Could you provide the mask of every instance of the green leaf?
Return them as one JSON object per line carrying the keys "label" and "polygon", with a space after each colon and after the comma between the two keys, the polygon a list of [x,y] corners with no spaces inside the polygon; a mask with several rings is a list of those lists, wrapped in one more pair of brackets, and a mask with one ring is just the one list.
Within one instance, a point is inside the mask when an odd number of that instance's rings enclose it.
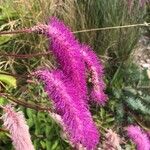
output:
{"label": "green leaf", "polygon": [[3,105],[7,103],[7,100],[5,98],[1,97],[0,98],[0,105]]}
{"label": "green leaf", "polygon": [[106,121],[108,123],[114,122],[115,118],[111,117],[113,118],[107,118]]}
{"label": "green leaf", "polygon": [[16,88],[17,86],[16,82],[17,82],[15,78],[13,76],[2,74],[0,74],[0,81],[8,85],[8,86]]}
{"label": "green leaf", "polygon": [[50,140],[46,140],[46,150],[51,150],[51,145],[52,147],[51,143],[52,144]]}
{"label": "green leaf", "polygon": [[128,94],[132,95],[130,94],[135,95],[137,94],[137,90],[133,89],[135,88],[129,87],[125,87],[123,90],[125,94],[126,92],[126,95],[130,95]]}
{"label": "green leaf", "polygon": [[35,150],[37,150],[39,148],[40,144],[38,137],[37,139],[35,139],[33,143],[34,143],[34,146]]}
{"label": "green leaf", "polygon": [[34,118],[35,128],[35,135],[39,135],[41,133],[41,129],[39,119],[38,118]]}
{"label": "green leaf", "polygon": [[40,143],[43,149],[47,148],[46,147],[46,145],[45,141],[40,141]]}
{"label": "green leaf", "polygon": [[56,149],[58,145],[58,141],[56,141],[53,145],[51,149],[52,150],[56,150]]}
{"label": "green leaf", "polygon": [[101,107],[100,114],[101,119],[104,119],[105,114],[105,110],[102,108]]}
{"label": "green leaf", "polygon": [[29,118],[33,118],[34,113],[35,114],[33,110],[29,108],[27,108],[26,111],[27,115]]}
{"label": "green leaf", "polygon": [[48,125],[47,125],[45,129],[46,138],[47,136],[48,138],[51,133],[51,131],[52,127]]}
{"label": "green leaf", "polygon": [[32,118],[28,118],[30,119],[27,119],[27,123],[30,128],[35,125],[34,124],[34,123]]}
{"label": "green leaf", "polygon": [[150,104],[150,96],[148,95],[144,96],[141,96],[142,101],[148,104],[149,106]]}
{"label": "green leaf", "polygon": [[10,40],[11,36],[5,35],[3,36],[1,36],[0,39],[0,45],[4,44],[8,42]]}

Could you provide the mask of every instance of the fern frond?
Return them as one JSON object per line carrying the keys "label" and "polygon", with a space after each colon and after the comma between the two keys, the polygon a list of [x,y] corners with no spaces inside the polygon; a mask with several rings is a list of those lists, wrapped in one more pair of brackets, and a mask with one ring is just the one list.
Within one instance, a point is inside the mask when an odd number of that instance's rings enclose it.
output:
{"label": "fern frond", "polygon": [[141,99],[137,98],[138,99],[131,98],[133,97],[130,97],[125,100],[125,101],[129,107],[133,110],[137,111],[139,114],[139,112],[146,115],[150,115],[150,110],[149,106],[144,104],[145,103],[142,103]]}

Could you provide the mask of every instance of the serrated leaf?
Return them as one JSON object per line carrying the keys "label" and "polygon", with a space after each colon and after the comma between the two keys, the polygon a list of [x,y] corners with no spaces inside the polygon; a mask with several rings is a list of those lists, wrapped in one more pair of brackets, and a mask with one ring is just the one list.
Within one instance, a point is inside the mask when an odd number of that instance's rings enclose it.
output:
{"label": "serrated leaf", "polygon": [[136,99],[129,97],[126,101],[129,107],[134,110],[143,113],[141,114],[150,115],[150,109],[148,109],[148,107],[142,103],[143,102],[139,99]]}
{"label": "serrated leaf", "polygon": [[16,88],[17,86],[17,81],[15,77],[9,75],[1,74],[0,75],[0,81],[8,85],[8,86]]}

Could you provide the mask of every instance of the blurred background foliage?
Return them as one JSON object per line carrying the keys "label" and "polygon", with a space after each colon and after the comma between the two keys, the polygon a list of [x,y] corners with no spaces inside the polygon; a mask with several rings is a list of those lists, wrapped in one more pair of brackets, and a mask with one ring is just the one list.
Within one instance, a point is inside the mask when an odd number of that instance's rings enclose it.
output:
{"label": "blurred background foliage", "polygon": [[[149,89],[150,83],[146,70],[142,70],[133,62],[136,51],[135,51],[139,39],[144,30],[148,34],[150,30],[148,27],[135,27],[133,28],[129,28],[108,30],[78,33],[74,35],[83,43],[88,43],[95,50],[102,60],[105,66],[107,88],[106,92],[109,97],[109,102],[104,108],[92,105],[91,109],[95,121],[103,136],[105,133],[107,128],[111,128],[121,135],[124,135],[122,131],[124,126],[128,125],[130,123],[136,123],[143,127],[146,130],[150,130],[149,126],[150,122],[150,87]],[[84,29],[99,28],[113,26],[118,26],[148,22],[149,20],[149,3],[145,4],[142,8],[139,4],[137,0],[132,0],[132,8],[129,8],[128,1],[126,0],[69,0],[0,0],[0,31],[10,31],[24,28],[28,28],[40,23],[47,23],[51,16],[56,16],[64,21],[70,27],[72,31],[76,31]],[[31,34],[25,34],[11,35],[6,35],[0,36],[0,92],[10,94],[11,98],[21,100],[42,106],[52,107],[51,105],[45,93],[44,93],[42,84],[39,83],[29,74],[38,67],[55,67],[55,61],[52,54],[42,55],[48,51],[48,46],[47,39],[41,35]],[[65,140],[61,138],[61,131],[58,125],[50,117],[47,112],[42,112],[30,109],[23,106],[17,105],[16,108],[22,109],[27,120],[34,145],[36,150],[66,150],[71,148]],[[0,150],[9,150],[13,149],[11,143],[8,132],[0,132]],[[133,149],[133,144],[127,140],[126,142],[122,144],[123,149]],[[4,104],[8,102],[8,98],[0,97],[0,104]],[[27,58],[20,58],[14,56],[21,55],[26,54],[32,56]],[[38,53],[43,53],[35,57],[32,57],[33,54],[40,54]],[[2,120],[0,124],[2,129]]]}

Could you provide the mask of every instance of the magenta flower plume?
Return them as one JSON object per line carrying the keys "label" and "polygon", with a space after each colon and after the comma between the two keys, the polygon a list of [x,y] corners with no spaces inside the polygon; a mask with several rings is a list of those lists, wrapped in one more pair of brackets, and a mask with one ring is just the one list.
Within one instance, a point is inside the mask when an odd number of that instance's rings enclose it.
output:
{"label": "magenta flower plume", "polygon": [[75,84],[77,88],[79,94],[86,102],[87,96],[86,80],[85,69],[85,64],[83,60],[79,51],[80,47],[80,45],[70,30],[60,21],[55,18],[52,18],[49,23],[48,34],[47,32],[49,39],[50,37],[50,49],[53,53],[56,58],[59,65],[59,67],[67,76],[71,78],[71,79]]}
{"label": "magenta flower plume", "polygon": [[99,134],[94,124],[90,113],[85,102],[84,102],[78,94],[76,87],[73,82],[65,76],[63,72],[59,70],[53,71],[51,72],[47,70],[40,70],[35,72],[35,75],[39,77],[44,82],[45,86],[45,90],[52,101],[53,101],[56,111],[61,117],[65,126],[67,132],[70,137],[70,141],[76,145],[81,144],[89,150],[91,150],[95,148],[98,143],[99,139]]}
{"label": "magenta flower plume", "polygon": [[27,125],[24,117],[22,112],[21,111],[17,112],[15,112],[13,108],[12,109],[11,105],[6,105],[4,108],[4,116],[3,114],[2,118],[4,122],[4,127],[10,132],[12,141],[13,141],[13,144],[16,150],[34,150],[34,148],[31,141],[29,131],[29,129]]}
{"label": "magenta flower plume", "polygon": [[105,93],[104,92],[105,88],[105,84],[103,80],[104,73],[103,68],[103,66],[94,52],[89,46],[83,45],[82,44],[82,48],[81,46],[80,52],[82,56],[84,61],[85,61],[87,68],[91,75],[91,80],[92,84],[91,93],[90,92],[91,99],[99,104],[104,105],[107,100],[107,97]]}
{"label": "magenta flower plume", "polygon": [[131,125],[129,126],[128,126],[126,130],[127,130],[127,134],[136,145],[137,146],[137,150],[150,150],[150,139],[149,141],[148,137],[144,131],[138,126],[135,126]]}

